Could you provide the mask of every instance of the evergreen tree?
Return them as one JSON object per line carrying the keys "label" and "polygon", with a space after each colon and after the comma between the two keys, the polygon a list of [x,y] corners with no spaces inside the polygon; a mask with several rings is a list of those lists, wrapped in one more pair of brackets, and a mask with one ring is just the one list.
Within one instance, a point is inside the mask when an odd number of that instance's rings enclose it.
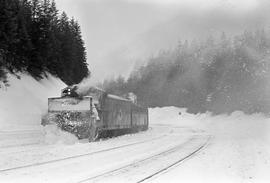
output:
{"label": "evergreen tree", "polygon": [[3,70],[7,70],[12,73],[21,72],[27,72],[37,79],[39,79],[46,76],[46,71],[60,78],[69,85],[78,83],[90,73],[87,67],[84,43],[81,36],[81,32],[79,24],[73,19],[69,20],[66,14],[64,13],[59,17],[55,2],[48,0],[0,0],[0,49],[2,61],[1,62],[1,76],[3,76]]}
{"label": "evergreen tree", "polygon": [[199,43],[193,42],[189,46],[187,41],[183,45],[180,41],[178,45],[174,50],[166,51],[161,51],[160,54],[149,59],[148,63],[132,73],[126,81],[120,82],[116,80],[108,81],[103,83],[104,88],[113,93],[121,95],[126,92],[132,92],[138,95],[138,101],[150,107],[163,106],[175,106],[187,108],[189,112],[195,113],[209,111],[215,114],[222,113],[230,113],[237,110],[240,110],[247,113],[262,112],[270,114],[270,101],[266,99],[270,97],[269,77],[270,73],[270,33],[263,30],[254,32],[245,31],[243,34],[230,38],[224,32],[217,41],[212,35],[206,41]]}
{"label": "evergreen tree", "polygon": [[0,0],[0,49],[2,56],[3,63],[2,63],[9,71],[14,72],[22,66],[16,58],[16,52],[14,48],[16,45],[18,41],[17,31],[18,27],[18,16],[19,8],[18,1],[16,0]]}

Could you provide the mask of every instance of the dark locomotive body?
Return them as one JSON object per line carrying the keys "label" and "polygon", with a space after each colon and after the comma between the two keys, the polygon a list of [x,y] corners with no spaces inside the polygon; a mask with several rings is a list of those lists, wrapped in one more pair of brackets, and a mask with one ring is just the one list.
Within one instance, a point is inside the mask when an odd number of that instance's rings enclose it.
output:
{"label": "dark locomotive body", "polygon": [[43,125],[56,124],[62,129],[74,134],[79,138],[89,138],[90,142],[101,136],[105,137],[108,136],[116,136],[121,134],[137,132],[148,129],[148,109],[137,104],[133,100],[109,94],[102,90],[94,87],[89,88],[82,92],[78,91],[76,86],[68,87],[62,90],[62,97],[56,98],[48,98],[48,117],[43,121]]}

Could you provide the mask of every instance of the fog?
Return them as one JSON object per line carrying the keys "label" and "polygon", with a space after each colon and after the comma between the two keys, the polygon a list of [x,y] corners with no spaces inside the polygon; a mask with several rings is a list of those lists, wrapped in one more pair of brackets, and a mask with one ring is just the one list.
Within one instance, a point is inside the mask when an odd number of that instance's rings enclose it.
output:
{"label": "fog", "polygon": [[260,28],[269,28],[269,2],[262,0],[200,0],[185,0],[181,1],[173,0],[125,0],[75,0],[56,0],[57,5],[60,10],[66,11],[69,16],[74,16],[79,22],[81,26],[83,38],[86,44],[89,67],[92,73],[92,81],[101,81],[106,78],[119,76],[119,74],[127,77],[134,67],[142,64],[152,55],[154,55],[162,49],[167,49],[174,48],[179,40],[194,39],[206,39],[210,35],[219,35],[223,30],[227,34],[237,34],[246,30],[250,30]]}

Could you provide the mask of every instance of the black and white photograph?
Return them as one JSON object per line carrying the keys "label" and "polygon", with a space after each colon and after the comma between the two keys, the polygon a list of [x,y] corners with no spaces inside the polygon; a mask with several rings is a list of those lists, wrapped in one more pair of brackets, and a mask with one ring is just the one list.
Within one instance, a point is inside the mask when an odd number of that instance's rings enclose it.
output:
{"label": "black and white photograph", "polygon": [[270,183],[270,1],[266,0],[0,0],[0,183],[245,183]]}

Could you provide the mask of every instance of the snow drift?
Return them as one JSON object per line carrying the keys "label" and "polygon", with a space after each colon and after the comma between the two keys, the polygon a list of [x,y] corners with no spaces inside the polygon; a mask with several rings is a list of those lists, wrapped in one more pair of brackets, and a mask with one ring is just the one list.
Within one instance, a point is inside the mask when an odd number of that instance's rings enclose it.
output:
{"label": "snow drift", "polygon": [[[248,115],[238,111],[235,112],[230,115],[224,115],[212,116],[211,113],[199,114],[196,115],[187,113],[185,109],[181,109],[174,107],[167,107],[163,108],[158,108],[150,109],[150,122],[161,125],[168,124],[177,127],[191,127],[196,135],[199,129],[213,136],[209,146],[196,156],[173,170],[166,173],[157,180],[156,179],[152,182],[165,182],[170,179],[172,183],[181,181],[184,182],[204,182],[213,183],[218,181],[221,182],[239,183],[237,182],[269,182],[270,178],[269,172],[270,166],[270,119],[266,116],[262,114],[256,114]],[[178,115],[180,111],[182,115]]]}
{"label": "snow drift", "polygon": [[151,124],[164,124],[185,127],[191,127],[194,129],[199,129],[207,131],[217,137],[221,138],[262,138],[270,142],[270,133],[269,135],[270,127],[270,118],[261,113],[250,114],[246,114],[240,111],[236,111],[229,115],[228,114],[218,115],[213,115],[209,112],[200,114],[194,114],[186,113],[187,109],[183,109],[175,107],[164,107],[162,108],[154,108],[149,110],[149,116]]}
{"label": "snow drift", "polygon": [[61,80],[54,77],[49,74],[47,78],[37,81],[30,76],[29,75],[21,74],[19,79],[11,74],[9,77],[9,82],[10,86],[4,89],[0,89],[0,131],[3,138],[0,144],[1,147],[6,146],[10,146],[10,143],[14,145],[34,143],[41,142],[50,143],[48,144],[57,143],[72,143],[78,139],[74,136],[65,132],[63,132],[56,128],[52,126],[46,127],[41,126],[41,117],[47,112],[48,102],[47,102],[49,97],[55,97],[60,96],[61,89],[66,86]]}
{"label": "snow drift", "polygon": [[269,135],[270,127],[270,118],[261,113],[252,114],[248,115],[240,111],[236,111],[229,115],[228,114],[218,115],[213,115],[209,112],[200,114],[194,114],[186,113],[187,109],[183,109],[175,107],[165,107],[161,108],[154,108],[149,110],[149,116],[151,124],[163,124],[177,126],[186,127],[190,127],[194,129],[198,129],[206,131],[218,138],[255,138],[261,138],[270,142],[270,133]]}
{"label": "snow drift", "polygon": [[61,89],[66,85],[61,81],[51,76],[38,82],[30,76],[26,75],[21,75],[21,80],[12,75],[8,77],[10,86],[5,89],[7,90],[0,90],[0,116],[1,114],[0,123],[0,128],[3,132],[3,130],[31,130],[40,128],[40,122],[42,114],[46,113],[47,109],[47,101],[48,97],[59,96]]}

